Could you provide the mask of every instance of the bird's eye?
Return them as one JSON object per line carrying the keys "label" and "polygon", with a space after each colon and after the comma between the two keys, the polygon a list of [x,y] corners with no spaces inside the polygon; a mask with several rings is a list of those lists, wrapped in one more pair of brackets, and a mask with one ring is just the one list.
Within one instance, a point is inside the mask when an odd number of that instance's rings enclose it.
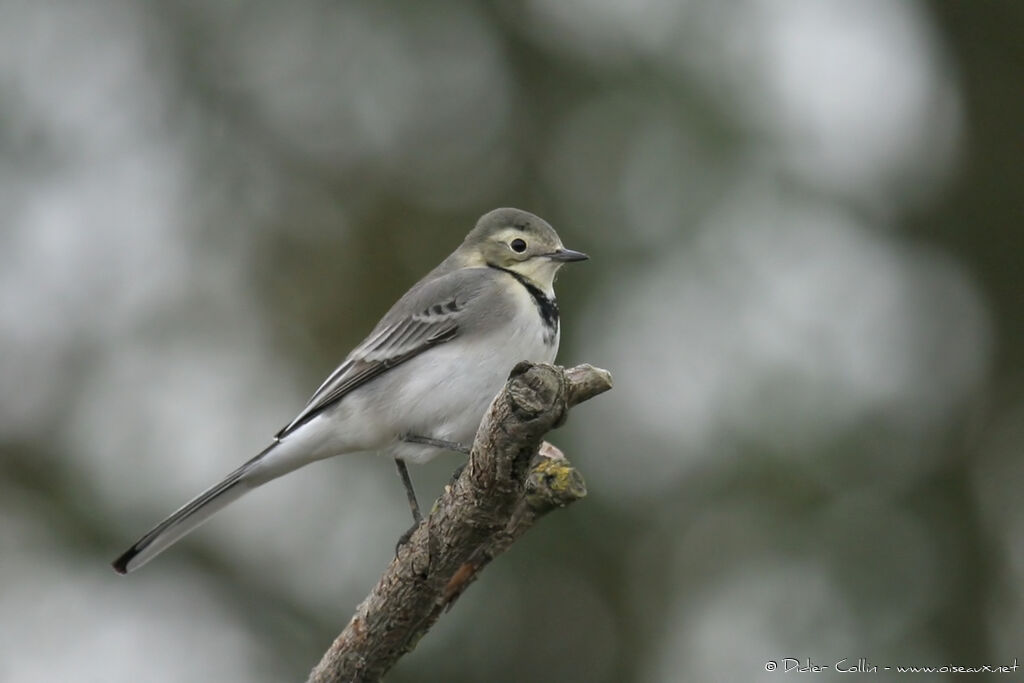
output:
{"label": "bird's eye", "polygon": [[518,253],[522,253],[526,250],[527,246],[526,242],[522,239],[517,238],[511,241],[510,246],[512,250]]}

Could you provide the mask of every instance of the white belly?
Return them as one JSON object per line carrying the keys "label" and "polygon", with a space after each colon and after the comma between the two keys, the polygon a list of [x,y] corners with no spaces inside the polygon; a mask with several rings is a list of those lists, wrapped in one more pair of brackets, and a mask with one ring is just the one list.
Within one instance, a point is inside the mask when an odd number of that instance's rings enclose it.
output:
{"label": "white belly", "polygon": [[483,415],[508,378],[510,371],[518,361],[554,362],[559,340],[557,333],[551,343],[545,343],[545,327],[531,296],[524,289],[514,297],[516,308],[511,317],[520,324],[505,326],[494,334],[456,339],[428,350],[378,377],[349,394],[336,406],[308,423],[322,437],[315,457],[322,458],[346,452],[373,450],[412,462],[423,462],[437,455],[442,449],[401,441],[404,435],[421,436],[471,446]]}
{"label": "white belly", "polygon": [[[554,362],[559,342],[557,333],[552,343],[545,343],[545,328],[531,298],[527,295],[521,303],[525,310],[515,317],[523,323],[515,327],[507,327],[499,334],[464,344],[442,345],[410,361],[411,371],[403,392],[407,413],[392,416],[398,434],[415,434],[471,446],[484,413],[505,383],[512,368],[520,361]],[[426,461],[441,452],[437,449],[393,440],[387,449],[388,455],[416,462]]]}

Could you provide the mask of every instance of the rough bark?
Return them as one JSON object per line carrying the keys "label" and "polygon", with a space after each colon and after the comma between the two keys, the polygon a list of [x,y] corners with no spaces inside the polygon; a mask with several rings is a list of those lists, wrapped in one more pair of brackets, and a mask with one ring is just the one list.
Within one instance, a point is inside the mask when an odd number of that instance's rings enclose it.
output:
{"label": "rough bark", "polygon": [[543,514],[582,498],[587,493],[583,479],[558,450],[542,441],[544,434],[564,423],[570,408],[611,388],[610,373],[585,364],[568,370],[547,364],[521,363],[514,368],[504,389],[493,401],[478,430],[469,460],[461,475],[449,486],[397,555],[310,675],[309,682],[375,682],[408,652],[477,577],[480,571],[531,527]]}

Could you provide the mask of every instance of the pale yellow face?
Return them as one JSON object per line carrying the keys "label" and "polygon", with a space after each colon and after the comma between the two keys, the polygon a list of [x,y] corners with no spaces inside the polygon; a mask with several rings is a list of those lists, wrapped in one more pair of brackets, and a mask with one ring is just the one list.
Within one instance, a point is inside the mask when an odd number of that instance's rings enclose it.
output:
{"label": "pale yellow face", "polygon": [[524,226],[510,227],[498,227],[480,236],[465,246],[470,265],[498,267],[518,273],[546,290],[550,290],[557,272],[564,261],[552,259],[552,255],[565,249],[554,230],[545,224],[541,225],[528,224]]}
{"label": "pale yellow face", "polygon": [[561,266],[568,261],[587,259],[585,255],[565,249],[555,230],[544,220],[525,211],[509,208],[493,210],[481,218],[457,252],[464,265],[472,267],[490,266],[511,271],[526,278],[547,292],[551,292],[555,276]]}
{"label": "pale yellow face", "polygon": [[[549,255],[564,248],[559,240],[552,244],[545,244],[538,240],[531,241],[513,232],[503,236],[503,240],[499,235],[496,241],[500,242],[501,247],[496,247],[495,251],[501,253],[508,249],[513,252],[510,256],[506,254],[507,258],[503,267],[518,273],[541,286],[545,290],[551,290],[557,272],[564,262],[551,259]],[[526,242],[526,246],[521,253],[517,250],[522,247],[522,242]]]}

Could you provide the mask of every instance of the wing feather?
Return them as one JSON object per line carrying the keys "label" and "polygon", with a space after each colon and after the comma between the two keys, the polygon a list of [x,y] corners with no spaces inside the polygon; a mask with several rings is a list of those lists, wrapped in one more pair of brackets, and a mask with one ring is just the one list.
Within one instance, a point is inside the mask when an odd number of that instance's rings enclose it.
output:
{"label": "wing feather", "polygon": [[343,362],[316,391],[300,414],[275,436],[279,439],[338,401],[351,391],[390,369],[416,356],[432,347],[454,339],[459,333],[459,319],[465,307],[465,301],[459,301],[452,295],[418,313],[387,323],[388,318],[358,347]]}

